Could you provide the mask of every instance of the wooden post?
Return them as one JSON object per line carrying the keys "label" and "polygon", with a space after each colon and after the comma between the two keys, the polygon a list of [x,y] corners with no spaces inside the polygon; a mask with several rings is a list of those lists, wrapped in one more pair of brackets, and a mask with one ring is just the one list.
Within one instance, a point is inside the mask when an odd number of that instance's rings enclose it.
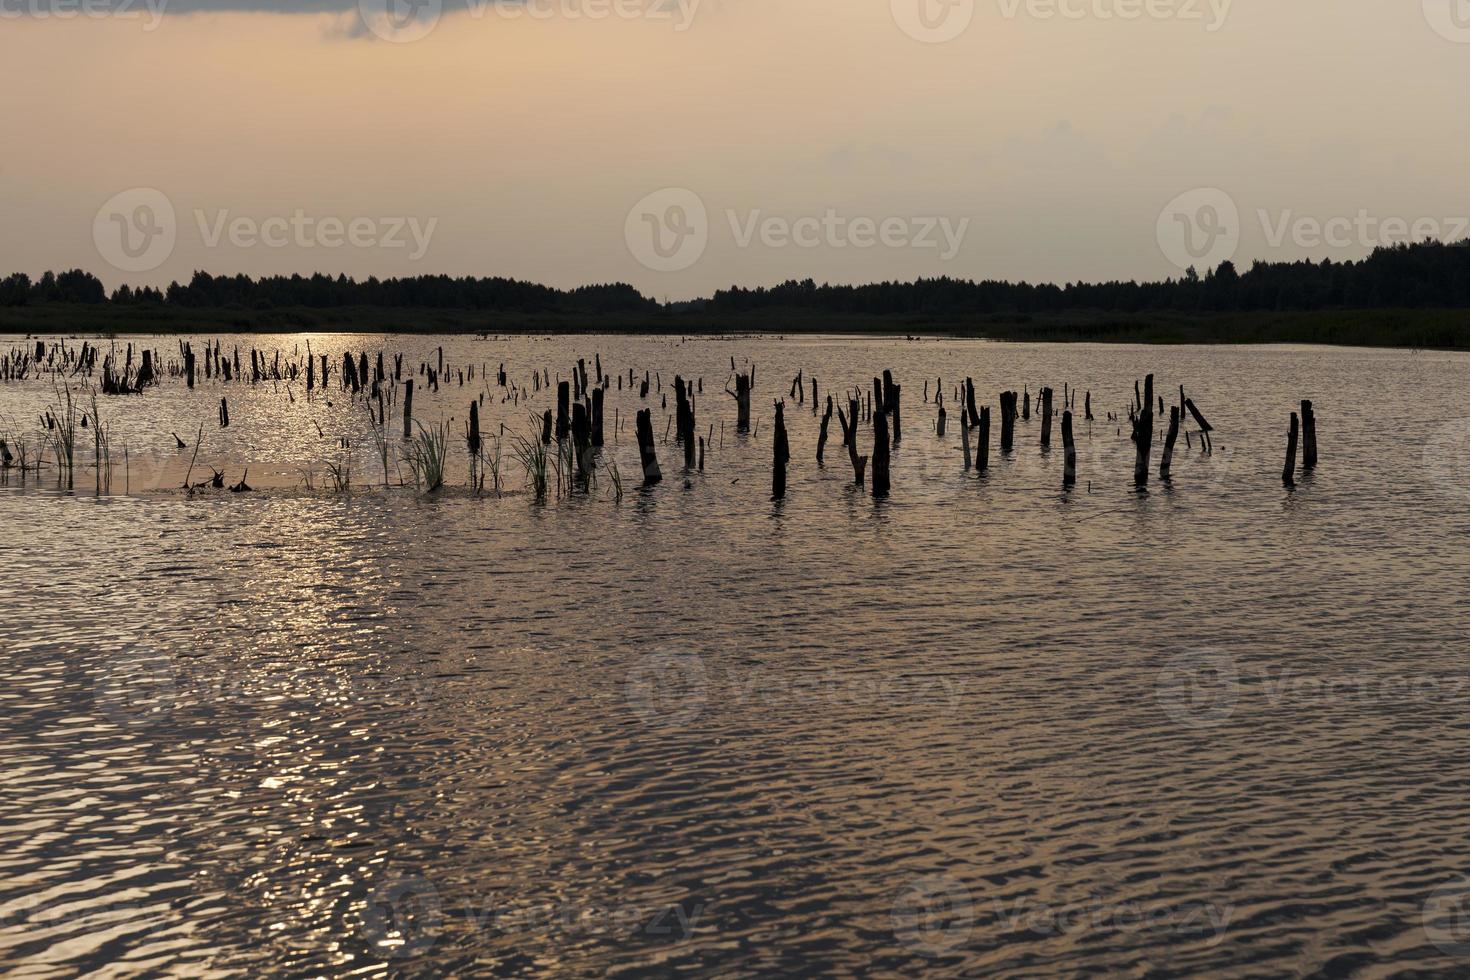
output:
{"label": "wooden post", "polygon": [[636,414],[636,430],[644,478],[644,486],[652,486],[658,484],[662,478],[657,459],[650,409],[643,409]]}
{"label": "wooden post", "polygon": [[965,383],[965,406],[967,410],[967,414],[964,420],[964,424],[969,425],[973,425],[977,423],[979,416],[976,406],[973,380],[967,377]]}
{"label": "wooden post", "polygon": [[737,375],[735,396],[737,403],[737,419],[736,426],[737,432],[748,432],[750,428],[750,405],[752,380],[750,375]]}
{"label": "wooden post", "polygon": [[888,497],[890,489],[890,443],[886,410],[874,411],[873,420],[874,443],[873,448],[872,495],[876,498]]}
{"label": "wooden post", "polygon": [[901,413],[900,409],[901,387],[893,382],[891,371],[885,370],[883,374],[883,396],[884,410],[892,420],[892,444],[897,445],[901,440]]}
{"label": "wooden post", "polygon": [[593,389],[591,397],[591,444],[595,447],[601,447],[605,444],[604,427],[604,388],[600,386]]}
{"label": "wooden post", "polygon": [[979,437],[977,457],[977,468],[982,474],[988,470],[991,417],[990,407],[986,406],[980,410],[979,425]]}
{"label": "wooden post", "polygon": [[[825,411],[820,423],[819,436],[817,446],[816,457],[819,467],[822,463],[825,445],[828,438],[828,429],[833,413],[833,400],[831,395],[827,395]],[[813,381],[814,397],[815,403],[815,381]]]}
{"label": "wooden post", "polygon": [[1146,377],[1144,390],[1133,425],[1132,436],[1136,450],[1134,480],[1136,487],[1146,487],[1149,479],[1149,465],[1153,436],[1153,374]]}
{"label": "wooden post", "polygon": [[[943,403],[942,393],[936,393],[937,414],[936,427],[936,435],[941,438],[945,437],[946,431],[947,413]],[[966,440],[968,443],[968,433]]]}
{"label": "wooden post", "polygon": [[1286,458],[1283,473],[1283,483],[1286,488],[1291,488],[1295,487],[1294,474],[1296,464],[1299,433],[1299,420],[1297,412],[1291,413]]}
{"label": "wooden post", "polygon": [[548,445],[552,442],[553,428],[553,420],[551,410],[548,409],[544,411],[542,419],[542,441],[543,445]]}
{"label": "wooden post", "polygon": [[1314,407],[1310,400],[1302,400],[1301,405],[1302,451],[1302,467],[1304,472],[1315,468],[1317,464],[1317,446]]}
{"label": "wooden post", "polygon": [[576,457],[577,479],[586,486],[590,478],[591,436],[590,413],[585,402],[579,401],[572,405],[572,417],[570,425],[573,451]]}
{"label": "wooden post", "polygon": [[1050,443],[1052,419],[1052,411],[1053,389],[1049,387],[1043,387],[1040,393],[1041,407],[1041,435],[1040,446],[1044,449],[1050,448]]}
{"label": "wooden post", "polygon": [[556,427],[556,438],[558,442],[565,440],[569,434],[570,424],[570,383],[562,380],[558,385]]}
{"label": "wooden post", "polygon": [[838,411],[839,421],[843,429],[844,435],[844,443],[847,447],[854,472],[856,486],[862,486],[864,482],[864,475],[867,461],[867,457],[860,457],[857,451],[856,442],[856,431],[858,422],[859,402],[855,399],[850,399],[846,416],[839,407]]}
{"label": "wooden post", "polygon": [[790,458],[788,438],[784,422],[784,403],[778,399],[774,404],[775,416],[775,433],[773,441],[773,461],[772,498],[778,500],[784,497],[786,486],[786,468]]}
{"label": "wooden post", "polygon": [[1062,417],[1062,434],[1064,450],[1064,477],[1063,482],[1064,488],[1070,488],[1076,484],[1076,452],[1073,431],[1073,419],[1071,411],[1065,411]]}
{"label": "wooden post", "polygon": [[1004,454],[1008,454],[1012,451],[1016,413],[1017,394],[1013,391],[1001,393],[1001,430],[1000,451]]}
{"label": "wooden post", "polygon": [[1170,422],[1162,455],[1159,474],[1161,480],[1168,483],[1171,478],[1171,471],[1172,459],[1180,427],[1180,409],[1174,405],[1170,410]]}
{"label": "wooden post", "polygon": [[[972,463],[970,437],[970,427],[963,423],[961,427],[964,467],[967,473],[972,467]],[[943,410],[941,406],[941,426],[943,419]]]}
{"label": "wooden post", "polygon": [[[411,378],[405,381],[405,390],[403,420],[403,440],[411,439],[412,413],[412,405],[414,382]],[[325,385],[325,367],[324,369],[324,387]],[[326,355],[322,355],[324,360]]]}

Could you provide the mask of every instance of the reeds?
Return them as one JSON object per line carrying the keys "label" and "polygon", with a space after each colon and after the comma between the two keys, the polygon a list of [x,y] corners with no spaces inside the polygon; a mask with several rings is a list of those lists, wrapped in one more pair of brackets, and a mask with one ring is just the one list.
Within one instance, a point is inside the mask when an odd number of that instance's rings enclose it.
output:
{"label": "reeds", "polygon": [[544,501],[548,495],[549,485],[548,453],[547,447],[540,439],[536,432],[529,438],[518,435],[512,452],[525,470],[527,485],[536,499]]}
{"label": "reeds", "polygon": [[101,422],[97,398],[94,391],[91,400],[92,427],[94,438],[94,455],[96,472],[95,491],[98,496],[105,492],[111,493],[110,427]]}
{"label": "reeds", "polygon": [[404,453],[404,460],[408,465],[413,475],[416,488],[427,493],[437,492],[443,485],[448,441],[448,424],[442,422],[426,428],[423,424],[415,420],[418,432],[412,436]]}
{"label": "reeds", "polygon": [[[389,444],[384,423],[380,420],[379,416],[374,414],[371,404],[365,404],[370,423],[370,431],[381,463],[383,475],[383,485],[385,489],[389,487]],[[379,398],[380,412],[381,414],[381,398]]]}
{"label": "reeds", "polygon": [[53,390],[56,395],[56,401],[48,410],[47,435],[56,457],[58,472],[58,487],[64,482],[66,490],[74,489],[75,440],[77,424],[75,405],[68,386],[57,386],[53,380]]}

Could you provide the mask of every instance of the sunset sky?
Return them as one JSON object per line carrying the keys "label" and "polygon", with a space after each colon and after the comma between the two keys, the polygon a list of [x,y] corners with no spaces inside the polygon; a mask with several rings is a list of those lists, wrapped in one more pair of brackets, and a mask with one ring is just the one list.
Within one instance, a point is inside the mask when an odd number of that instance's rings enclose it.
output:
{"label": "sunset sky", "polygon": [[[795,278],[848,282],[939,275],[1057,281],[1173,276],[1162,210],[1196,188],[1221,190],[1238,210],[1234,260],[1360,257],[1383,235],[1380,220],[1463,238],[1470,136],[1463,103],[1470,80],[1470,14],[1437,0],[976,0],[711,0],[537,1],[534,18],[482,4],[421,10],[396,36],[377,11],[331,0],[303,4],[183,0],[157,15],[135,0],[127,16],[54,16],[68,0],[0,0],[0,54],[8,73],[0,183],[6,205],[0,272],[83,266],[108,283],[165,283],[203,267],[211,272],[502,275],[565,286],[620,279],[657,298],[689,298],[732,283],[755,285]],[[174,244],[127,272],[100,241],[114,220],[98,211],[121,193],[127,223],[139,188],[160,192],[174,209]],[[658,269],[635,239],[645,224],[634,205],[670,187],[704,207],[703,246]],[[356,223],[355,243],[318,222]],[[1311,223],[1334,220],[1336,233],[1320,239]],[[698,216],[660,214],[684,228]]]}

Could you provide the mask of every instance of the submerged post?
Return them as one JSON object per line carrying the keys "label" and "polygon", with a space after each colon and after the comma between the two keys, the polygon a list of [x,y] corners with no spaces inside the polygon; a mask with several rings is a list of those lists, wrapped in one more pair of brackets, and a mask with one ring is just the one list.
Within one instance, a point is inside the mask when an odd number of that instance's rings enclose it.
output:
{"label": "submerged post", "polygon": [[403,440],[411,439],[412,409],[412,403],[414,382],[411,378],[405,381],[405,391],[403,421]]}
{"label": "submerged post", "polygon": [[1314,407],[1310,400],[1302,400],[1301,405],[1302,451],[1302,468],[1304,472],[1315,468],[1317,464],[1317,446]]}
{"label": "submerged post", "polygon": [[784,422],[784,403],[778,399],[774,404],[775,416],[775,433],[773,443],[773,471],[772,494],[773,499],[780,499],[784,497],[786,486],[786,468],[790,458],[788,438]]}
{"label": "submerged post", "polygon": [[1062,435],[1064,451],[1064,477],[1063,482],[1064,488],[1070,488],[1076,484],[1076,453],[1073,432],[1073,419],[1071,411],[1065,411],[1062,417]]}
{"label": "submerged post", "polygon": [[874,497],[888,497],[890,488],[890,442],[886,410],[874,411],[873,419],[874,427],[874,435],[872,481],[872,493]]}
{"label": "submerged post", "polygon": [[651,419],[651,409],[643,409],[636,414],[636,429],[645,486],[652,486],[658,484],[662,478],[657,459]]}
{"label": "submerged post", "polygon": [[1044,450],[1050,447],[1052,419],[1052,411],[1053,389],[1049,387],[1043,387],[1040,393],[1041,407],[1041,434],[1040,445]]}
{"label": "submerged post", "polygon": [[980,410],[979,427],[979,437],[977,457],[977,470],[982,473],[988,471],[989,453],[989,444],[991,420],[990,407],[986,406]]}
{"label": "submerged post", "polygon": [[1180,408],[1173,405],[1170,409],[1170,421],[1162,456],[1159,474],[1161,481],[1170,482],[1172,459],[1180,427]]}
{"label": "submerged post", "polygon": [[1283,473],[1283,483],[1286,488],[1291,488],[1295,487],[1294,474],[1296,463],[1299,433],[1299,420],[1297,412],[1293,412],[1291,415],[1285,463]]}

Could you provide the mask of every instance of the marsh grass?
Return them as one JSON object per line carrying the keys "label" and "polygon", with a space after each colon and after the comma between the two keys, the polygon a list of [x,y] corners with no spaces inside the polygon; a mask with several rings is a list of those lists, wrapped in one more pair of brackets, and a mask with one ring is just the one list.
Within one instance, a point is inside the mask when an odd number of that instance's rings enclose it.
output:
{"label": "marsh grass", "polygon": [[443,487],[449,430],[448,424],[443,422],[427,427],[415,420],[418,432],[412,437],[403,457],[412,472],[416,489],[429,493],[434,493]]}
{"label": "marsh grass", "polygon": [[94,440],[94,455],[96,472],[95,491],[98,496],[111,492],[111,487],[110,424],[104,424],[100,418],[98,401],[94,391],[91,398],[91,415]]}
{"label": "marsh grass", "polygon": [[615,459],[609,458],[604,463],[603,469],[607,476],[610,487],[610,492],[614,500],[620,502],[623,498],[623,481]]}
{"label": "marsh grass", "polygon": [[377,453],[381,463],[383,478],[383,485],[385,489],[389,487],[389,443],[385,427],[374,413],[371,404],[365,405],[370,423],[370,430]]}
{"label": "marsh grass", "polygon": [[526,484],[537,500],[545,501],[549,490],[549,455],[546,445],[540,441],[539,434],[533,433],[531,438],[517,434],[513,448],[514,456],[524,469],[526,476]]}
{"label": "marsh grass", "polygon": [[66,490],[74,489],[75,441],[78,422],[75,404],[68,386],[57,386],[53,380],[53,390],[57,400],[47,409],[51,419],[46,432],[56,457],[58,472],[58,487],[64,482]]}

